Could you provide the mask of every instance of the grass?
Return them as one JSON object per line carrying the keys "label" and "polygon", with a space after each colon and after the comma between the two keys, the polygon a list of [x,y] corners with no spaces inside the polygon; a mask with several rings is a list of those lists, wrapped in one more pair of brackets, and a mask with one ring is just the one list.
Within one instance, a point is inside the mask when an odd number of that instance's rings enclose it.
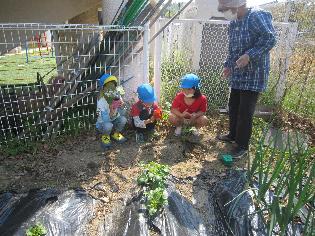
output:
{"label": "grass", "polygon": [[[34,115],[33,116],[21,117],[21,127],[18,131],[20,138],[18,138],[17,134],[8,130],[1,132],[0,141],[0,155],[2,153],[11,156],[15,156],[24,153],[32,153],[37,151],[37,145],[44,136],[43,135],[47,129],[47,125],[43,123],[44,124],[38,124],[38,116]],[[66,110],[63,114],[62,118],[59,119],[55,128],[53,132],[54,132],[60,136],[75,136],[85,132],[89,130],[93,130],[96,121],[95,104],[88,105],[82,105],[77,107],[73,107]]]}
{"label": "grass", "polygon": [[0,146],[1,147],[0,154],[3,154],[9,156],[14,156],[25,153],[33,153],[37,152],[38,144],[38,143],[30,141],[17,140],[19,139],[15,138],[6,143],[8,144],[6,145]]}
{"label": "grass", "polygon": [[[6,55],[0,57],[0,85],[5,85],[24,84],[33,83],[37,81],[37,72],[43,76],[54,68],[56,68],[56,62],[55,58],[49,57],[46,56],[42,58],[38,56],[33,56],[29,58],[29,62],[26,64],[26,54],[17,54],[15,55]],[[45,82],[51,77],[50,76],[45,77]],[[56,71],[53,71],[54,75],[56,74]]]}

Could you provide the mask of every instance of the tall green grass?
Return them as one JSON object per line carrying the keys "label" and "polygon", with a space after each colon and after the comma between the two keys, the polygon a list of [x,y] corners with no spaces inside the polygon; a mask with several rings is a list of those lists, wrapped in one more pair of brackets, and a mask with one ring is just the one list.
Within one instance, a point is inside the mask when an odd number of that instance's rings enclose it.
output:
{"label": "tall green grass", "polygon": [[[260,138],[256,140],[256,152],[249,168],[248,175],[249,183],[251,187],[258,186],[254,194],[254,201],[258,210],[264,213],[264,218],[266,226],[268,230],[268,235],[287,235],[289,230],[288,226],[296,224],[296,219],[302,219],[304,226],[304,235],[313,235],[314,231],[314,216],[315,218],[314,205],[315,187],[314,183],[315,171],[315,147],[309,147],[305,148],[305,144],[300,140],[295,140],[297,147],[290,146],[291,140],[300,136],[292,134],[288,136],[287,145],[284,150],[278,150],[274,142],[265,146],[266,129],[268,126],[260,123],[259,131],[256,131],[256,136],[260,134]],[[267,197],[271,191],[273,195],[271,199]]]}

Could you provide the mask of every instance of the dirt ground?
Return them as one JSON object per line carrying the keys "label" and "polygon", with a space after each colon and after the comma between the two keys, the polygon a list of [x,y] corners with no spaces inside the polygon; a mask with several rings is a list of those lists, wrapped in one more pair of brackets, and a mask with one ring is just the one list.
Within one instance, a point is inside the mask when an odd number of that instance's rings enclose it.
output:
{"label": "dirt ground", "polygon": [[[202,138],[199,142],[192,142],[188,135],[178,139],[173,136],[174,129],[162,124],[158,129],[159,136],[153,142],[141,144],[135,143],[135,134],[131,131],[127,131],[128,142],[124,144],[117,144],[110,150],[103,152],[98,139],[93,133],[89,133],[75,137],[69,137],[56,143],[43,144],[35,154],[24,154],[12,157],[0,156],[1,163],[0,168],[0,193],[5,191],[26,192],[30,189],[39,188],[52,188],[65,189],[78,187],[87,190],[95,199],[99,200],[96,209],[95,216],[90,225],[89,233],[96,236],[97,226],[112,209],[123,200],[126,195],[137,190],[136,178],[140,172],[139,163],[153,161],[170,165],[171,173],[177,180],[176,187],[199,211],[204,212],[208,211],[205,207],[203,199],[207,197],[207,190],[212,187],[216,182],[224,177],[228,168],[223,165],[218,158],[219,153],[226,152],[232,147],[228,144],[222,144],[214,138],[227,126],[227,120],[225,116],[211,118],[208,126],[201,130]],[[232,168],[247,168],[247,159],[236,162]]]}

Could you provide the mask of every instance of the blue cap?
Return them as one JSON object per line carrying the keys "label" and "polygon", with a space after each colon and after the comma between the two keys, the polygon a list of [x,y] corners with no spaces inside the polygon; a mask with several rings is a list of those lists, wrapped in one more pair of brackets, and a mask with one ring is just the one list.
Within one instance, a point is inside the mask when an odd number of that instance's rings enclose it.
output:
{"label": "blue cap", "polygon": [[110,74],[103,74],[100,78],[98,82],[99,87],[101,87],[101,88],[107,83],[111,81],[117,82],[116,83],[116,84],[118,83],[118,79],[114,76]]}
{"label": "blue cap", "polygon": [[151,85],[147,84],[142,84],[142,85],[138,87],[137,91],[138,95],[138,98],[145,103],[152,103],[157,100],[156,99],[156,98],[154,90]]}
{"label": "blue cap", "polygon": [[188,74],[184,75],[181,79],[181,83],[180,87],[184,89],[189,89],[195,87],[199,87],[199,84],[200,80],[198,76],[194,74]]}

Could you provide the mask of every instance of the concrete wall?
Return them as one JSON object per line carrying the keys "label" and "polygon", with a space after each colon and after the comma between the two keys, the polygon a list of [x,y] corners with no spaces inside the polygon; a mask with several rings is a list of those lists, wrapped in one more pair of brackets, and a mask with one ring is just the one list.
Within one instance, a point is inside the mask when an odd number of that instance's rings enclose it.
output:
{"label": "concrete wall", "polygon": [[0,0],[0,23],[20,23],[31,22],[54,23],[63,23],[68,20],[86,11],[100,2],[102,0],[53,0],[49,1],[37,0]]}
{"label": "concrete wall", "polygon": [[108,25],[112,22],[115,15],[121,4],[122,4],[120,11],[123,8],[128,1],[129,0],[102,0],[102,4],[103,12],[102,10],[103,16],[103,23],[104,25]]}
{"label": "concrete wall", "polygon": [[101,9],[102,5],[101,2],[97,3],[97,4],[90,8],[86,11],[68,20],[68,23],[71,24],[99,24],[99,10],[101,13]]}

